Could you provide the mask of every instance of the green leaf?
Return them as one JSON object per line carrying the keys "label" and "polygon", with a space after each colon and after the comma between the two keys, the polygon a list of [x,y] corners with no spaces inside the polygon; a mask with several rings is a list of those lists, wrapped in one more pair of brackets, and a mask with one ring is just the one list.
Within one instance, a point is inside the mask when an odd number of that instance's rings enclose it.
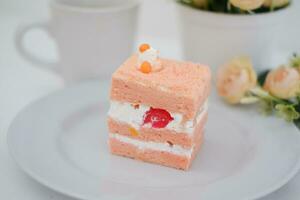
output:
{"label": "green leaf", "polygon": [[262,72],[258,75],[258,84],[261,86],[263,86],[265,82],[267,76],[270,71],[271,70],[266,70]]}
{"label": "green leaf", "polygon": [[266,99],[262,99],[260,102],[260,110],[262,114],[267,115],[271,115],[273,112],[275,104],[274,101]]}
{"label": "green leaf", "polygon": [[[300,95],[299,94],[296,96],[297,106],[296,108],[299,113],[300,111]],[[297,107],[299,107],[299,111],[297,108]]]}
{"label": "green leaf", "polygon": [[300,115],[298,111],[296,110],[294,105],[292,104],[278,104],[275,106],[275,110],[277,115],[278,116],[282,118],[289,122],[291,122],[295,120],[299,119]]}
{"label": "green leaf", "polygon": [[192,0],[177,0],[177,2],[188,5],[192,6],[192,2],[193,4]]}
{"label": "green leaf", "polygon": [[228,0],[209,0],[209,10],[216,12],[224,12],[224,13],[228,12],[227,10],[227,6]]}
{"label": "green leaf", "polygon": [[295,67],[296,68],[300,67],[300,56],[298,56],[295,52],[290,60],[290,63],[289,63],[291,67]]}
{"label": "green leaf", "polygon": [[298,120],[294,120],[294,123],[299,130],[300,128],[300,119],[296,119]]}

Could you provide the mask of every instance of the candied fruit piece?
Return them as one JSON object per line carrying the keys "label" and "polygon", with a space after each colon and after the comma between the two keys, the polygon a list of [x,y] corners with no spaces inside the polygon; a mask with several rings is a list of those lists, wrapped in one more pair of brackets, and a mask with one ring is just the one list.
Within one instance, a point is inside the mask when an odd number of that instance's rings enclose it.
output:
{"label": "candied fruit piece", "polygon": [[132,127],[130,127],[129,130],[132,136],[136,136],[135,137],[139,135],[138,131],[134,128]]}
{"label": "candied fruit piece", "polygon": [[153,128],[162,128],[166,127],[169,123],[170,122],[175,119],[170,115],[170,113],[169,112],[163,109],[153,108],[151,107],[144,115],[144,124],[146,124],[150,123]]}
{"label": "candied fruit piece", "polygon": [[142,53],[147,50],[150,49],[150,45],[145,43],[145,44],[140,45],[139,50],[141,53]]}
{"label": "candied fruit piece", "polygon": [[150,73],[152,69],[152,68],[151,64],[147,61],[145,61],[141,64],[140,69],[140,71],[144,73]]}

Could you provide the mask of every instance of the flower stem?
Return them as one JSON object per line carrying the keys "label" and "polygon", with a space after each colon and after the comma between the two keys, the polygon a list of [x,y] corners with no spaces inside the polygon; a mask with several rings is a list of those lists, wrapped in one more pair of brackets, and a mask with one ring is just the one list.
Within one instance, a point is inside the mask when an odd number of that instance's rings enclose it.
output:
{"label": "flower stem", "polygon": [[283,100],[272,95],[268,92],[262,89],[261,87],[257,86],[256,87],[250,90],[251,94],[261,99],[267,100],[271,100],[275,102],[276,103],[281,103],[285,104],[287,102]]}

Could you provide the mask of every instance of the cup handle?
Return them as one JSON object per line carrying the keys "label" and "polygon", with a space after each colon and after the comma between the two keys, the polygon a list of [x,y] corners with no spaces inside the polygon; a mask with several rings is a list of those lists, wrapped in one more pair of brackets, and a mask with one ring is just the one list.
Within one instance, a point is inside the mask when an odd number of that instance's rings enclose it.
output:
{"label": "cup handle", "polygon": [[23,42],[25,34],[29,32],[34,29],[40,29],[47,33],[49,36],[49,27],[48,23],[42,22],[38,22],[30,24],[21,26],[20,25],[17,29],[15,35],[15,45],[17,50],[23,58],[27,60],[37,66],[46,68],[60,75],[60,71],[58,67],[58,63],[45,60],[40,58],[36,55],[31,54],[24,46]]}

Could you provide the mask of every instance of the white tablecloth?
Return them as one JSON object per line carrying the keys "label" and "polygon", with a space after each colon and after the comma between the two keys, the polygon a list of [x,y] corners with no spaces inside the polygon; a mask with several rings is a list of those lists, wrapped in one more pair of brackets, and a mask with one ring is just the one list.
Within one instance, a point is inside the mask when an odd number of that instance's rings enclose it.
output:
{"label": "white tablecloth", "polygon": [[[14,32],[18,24],[45,19],[48,17],[47,0],[28,0],[24,1],[10,0],[0,1],[0,199],[7,200],[71,200],[72,198],[61,195],[46,188],[40,185],[24,174],[16,165],[9,155],[6,143],[6,135],[8,126],[18,111],[19,111],[30,102],[63,87],[62,80],[54,75],[44,70],[38,68],[23,60],[16,52],[13,41]],[[145,2],[142,8],[142,13],[140,18],[139,37],[139,41],[146,41],[159,47],[161,52],[169,57],[180,57],[181,55],[178,39],[178,31],[172,2],[165,0],[144,0]],[[264,200],[296,200],[300,199],[300,174],[288,184],[276,192],[262,199]],[[45,43],[44,36],[35,32],[36,35],[29,37],[27,42],[35,52],[47,57],[56,55]],[[162,19],[160,13],[167,13]],[[155,9],[155,15],[152,14]]]}

